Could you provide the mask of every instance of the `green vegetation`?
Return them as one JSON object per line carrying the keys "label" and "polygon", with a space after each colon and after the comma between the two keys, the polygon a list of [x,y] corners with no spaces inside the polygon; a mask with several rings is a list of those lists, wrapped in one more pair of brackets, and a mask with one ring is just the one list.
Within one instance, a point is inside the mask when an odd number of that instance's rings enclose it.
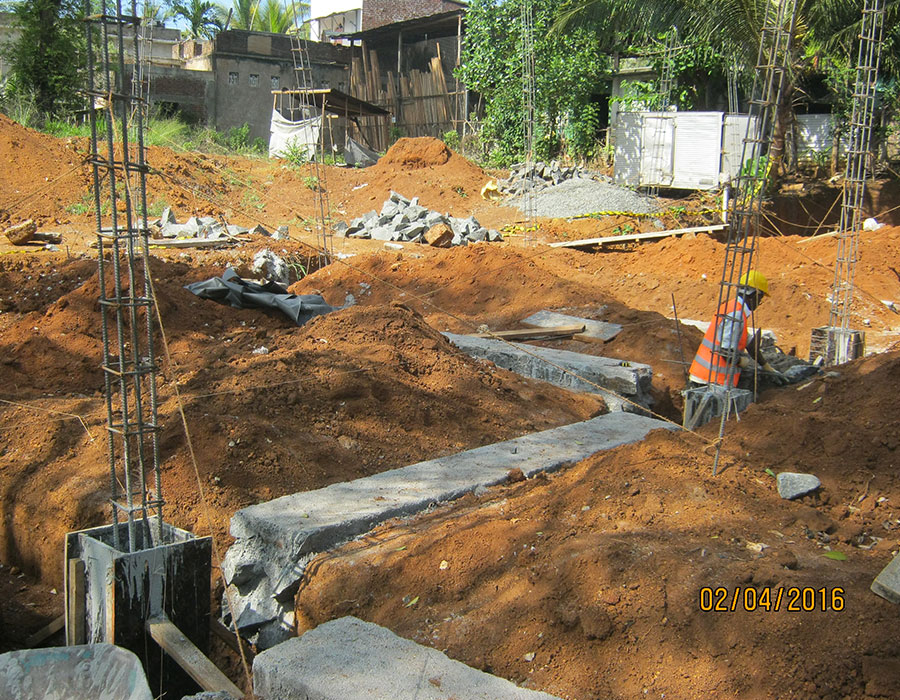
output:
{"label": "green vegetation", "polygon": [[10,100],[20,104],[32,102],[37,112],[50,117],[66,113],[81,106],[83,101],[77,92],[82,83],[85,49],[81,19],[83,4],[77,0],[30,0],[15,4],[13,9],[20,34],[18,39],[4,48],[4,59],[9,62],[9,77],[3,88],[4,101]]}
{"label": "green vegetation", "polygon": [[[600,108],[593,100],[594,92],[599,93],[608,74],[611,59],[603,53],[593,30],[579,26],[564,34],[552,34],[549,30],[556,16],[558,3],[552,0],[533,0],[535,72],[535,156],[544,159],[564,154],[574,157],[586,155],[594,143],[599,125]],[[467,14],[467,27],[460,78],[483,97],[484,111],[481,142],[488,165],[501,166],[523,159],[524,149],[523,43],[521,29],[521,0],[471,0]]]}

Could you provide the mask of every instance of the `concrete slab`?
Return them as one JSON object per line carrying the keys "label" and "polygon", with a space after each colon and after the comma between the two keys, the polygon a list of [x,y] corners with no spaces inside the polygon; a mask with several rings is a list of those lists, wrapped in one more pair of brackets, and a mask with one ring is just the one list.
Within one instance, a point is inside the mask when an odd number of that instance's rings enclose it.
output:
{"label": "concrete slab", "polygon": [[623,327],[618,324],[595,320],[582,318],[546,310],[542,310],[522,320],[523,325],[546,328],[584,324],[585,331],[574,336],[576,339],[607,342],[612,339],[622,331]]}
{"label": "concrete slab", "polygon": [[483,672],[451,659],[439,651],[400,637],[385,628],[351,617],[343,617],[323,624],[300,637],[292,639],[258,655],[253,662],[254,694],[263,700],[370,700],[374,698],[415,698],[419,700],[553,700],[555,696],[519,687],[507,680]]}
{"label": "concrete slab", "polygon": [[652,379],[652,368],[646,364],[626,362],[616,359],[530,345],[449,333],[443,333],[453,344],[471,357],[490,360],[498,366],[531,378],[542,380],[570,390],[601,394],[611,410],[640,411],[633,404],[623,401],[618,397],[623,397],[645,409],[651,405],[650,387]]}
{"label": "concrete slab", "polygon": [[152,695],[138,657],[128,650],[109,644],[69,646],[15,651],[0,655],[0,697],[21,700],[152,700]]}
{"label": "concrete slab", "polygon": [[669,423],[634,414],[616,412],[578,423],[536,433],[312,491],[293,494],[242,509],[232,517],[230,532],[237,540],[224,557],[223,566],[235,619],[240,627],[251,633],[257,628],[262,636],[274,643],[290,636],[293,597],[308,561],[315,555],[363,534],[390,518],[415,514],[436,503],[453,500],[478,488],[503,483],[510,468],[520,468],[527,477],[541,471],[551,471],[581,460],[597,452],[641,440],[652,429],[674,427]]}
{"label": "concrete slab", "polygon": [[875,593],[892,603],[900,605],[900,556],[895,556],[889,564],[880,572],[871,585],[870,589]]}

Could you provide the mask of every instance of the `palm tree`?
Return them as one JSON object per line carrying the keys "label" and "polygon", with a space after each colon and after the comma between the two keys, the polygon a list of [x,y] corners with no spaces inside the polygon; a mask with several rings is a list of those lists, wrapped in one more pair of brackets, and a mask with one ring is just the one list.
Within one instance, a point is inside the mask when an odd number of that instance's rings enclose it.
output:
{"label": "palm tree", "polygon": [[274,33],[285,33],[293,26],[294,20],[294,12],[293,7],[289,1],[287,5],[281,0],[266,0],[261,6],[256,16],[255,30]]}
{"label": "palm tree", "polygon": [[253,27],[256,15],[258,11],[261,0],[232,0],[232,17],[230,26],[236,29],[251,30]]}
{"label": "palm tree", "polygon": [[211,38],[222,29],[222,7],[208,0],[175,0],[171,5],[172,16],[186,21],[188,25],[188,34],[193,38]]}

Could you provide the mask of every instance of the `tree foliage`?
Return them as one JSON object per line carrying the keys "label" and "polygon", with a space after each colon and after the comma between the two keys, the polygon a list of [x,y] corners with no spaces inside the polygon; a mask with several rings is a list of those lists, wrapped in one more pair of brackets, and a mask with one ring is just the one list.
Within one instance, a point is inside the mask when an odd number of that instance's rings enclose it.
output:
{"label": "tree foliage", "polygon": [[80,106],[81,102],[78,91],[82,86],[82,66],[84,62],[84,49],[83,26],[80,20],[82,13],[82,3],[77,0],[31,0],[18,3],[12,8],[20,34],[17,40],[6,47],[6,57],[10,64],[10,77],[6,86],[7,95],[21,97],[32,96],[39,111],[45,115],[52,116]]}
{"label": "tree foliage", "polygon": [[293,0],[232,0],[232,17],[230,26],[239,29],[277,33],[285,33],[309,15],[310,9],[310,3]]}
{"label": "tree foliage", "polygon": [[172,16],[183,20],[187,25],[187,32],[191,38],[211,38],[222,29],[224,17],[221,6],[209,0],[174,0],[170,5]]}
{"label": "tree foliage", "polygon": [[[562,36],[548,34],[558,4],[552,0],[533,0],[535,81],[535,146],[538,157],[550,157],[565,149],[572,155],[584,154],[592,145],[600,114],[599,105],[593,103],[592,96],[599,92],[609,64],[593,32],[579,28]],[[521,158],[524,151],[523,43],[520,0],[470,0],[466,19],[466,34],[460,76],[467,86],[482,95],[485,112],[482,135],[494,163],[505,164]]]}

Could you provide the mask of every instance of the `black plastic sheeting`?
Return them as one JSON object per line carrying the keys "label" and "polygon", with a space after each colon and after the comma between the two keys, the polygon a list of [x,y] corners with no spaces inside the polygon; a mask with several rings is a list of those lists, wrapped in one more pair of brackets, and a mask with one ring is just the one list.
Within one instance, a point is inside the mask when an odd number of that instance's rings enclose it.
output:
{"label": "black plastic sheeting", "polygon": [[348,165],[363,168],[376,164],[380,156],[374,151],[370,149],[351,138],[348,138],[344,151],[344,155],[345,161]]}
{"label": "black plastic sheeting", "polygon": [[334,310],[320,295],[297,295],[289,293],[282,285],[272,281],[260,284],[242,279],[232,268],[227,268],[223,276],[186,285],[186,289],[203,299],[208,299],[242,309],[270,308],[279,310],[299,326],[316,316],[326,314]]}

